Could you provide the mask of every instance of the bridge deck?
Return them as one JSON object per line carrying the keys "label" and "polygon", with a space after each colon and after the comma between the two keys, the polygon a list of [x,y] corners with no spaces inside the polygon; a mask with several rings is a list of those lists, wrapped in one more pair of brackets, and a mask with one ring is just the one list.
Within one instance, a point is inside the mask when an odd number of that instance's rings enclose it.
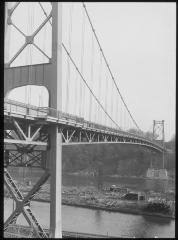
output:
{"label": "bridge deck", "polygon": [[[5,100],[4,105],[4,115],[7,120],[10,117],[19,118],[17,119],[34,121],[43,124],[57,124],[63,128],[66,127],[71,130],[82,130],[90,133],[90,138],[86,133],[86,141],[81,142],[87,142],[91,143],[98,142],[115,142],[130,143],[148,146],[158,151],[163,151],[163,146],[154,141],[139,135],[130,133],[122,130],[102,125],[84,120],[84,118],[79,117],[50,108],[46,108],[38,107],[10,100]],[[69,140],[64,142],[66,143],[69,144]],[[74,143],[77,141],[71,141],[70,142]],[[95,138],[97,134],[98,138]],[[73,133],[70,139],[71,140]]]}

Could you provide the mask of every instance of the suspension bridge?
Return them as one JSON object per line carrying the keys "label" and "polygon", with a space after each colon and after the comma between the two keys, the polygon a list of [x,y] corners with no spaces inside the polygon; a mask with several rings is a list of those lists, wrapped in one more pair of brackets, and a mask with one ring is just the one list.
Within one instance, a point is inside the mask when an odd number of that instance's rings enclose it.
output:
{"label": "suspension bridge", "polygon": [[[153,151],[164,153],[164,141],[160,142],[153,138],[146,138],[134,118],[121,93],[117,82],[112,71],[97,34],[89,13],[85,3],[75,3],[71,4],[55,2],[48,3],[40,2],[29,3],[21,2],[5,2],[5,58],[4,81],[4,164],[5,168],[4,173],[5,184],[16,203],[16,207],[4,224],[4,230],[7,230],[9,225],[15,224],[18,216],[22,213],[36,235],[41,238],[48,237],[30,208],[30,202],[50,176],[50,193],[51,197],[50,208],[50,226],[49,237],[62,237],[61,216],[61,178],[62,146],[78,144],[106,144],[113,143],[117,144],[138,145],[148,148]],[[44,169],[44,173],[28,194],[24,197],[18,188],[14,180],[8,172],[8,166],[17,166],[39,167]],[[25,92],[24,101],[11,99],[11,94],[15,89],[20,89]],[[37,87],[41,87],[38,98],[35,97]],[[134,132],[129,130],[134,128]]]}

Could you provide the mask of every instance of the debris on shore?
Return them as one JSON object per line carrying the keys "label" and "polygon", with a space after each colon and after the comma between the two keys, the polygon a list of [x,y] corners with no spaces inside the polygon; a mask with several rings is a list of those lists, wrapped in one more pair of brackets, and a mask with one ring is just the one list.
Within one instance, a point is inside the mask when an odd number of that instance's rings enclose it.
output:
{"label": "debris on shore", "polygon": [[[92,186],[82,186],[78,187],[66,186],[62,186],[62,204],[69,205],[85,207],[99,209],[113,211],[124,212],[136,214],[146,214],[159,215],[163,217],[170,217],[174,218],[175,214],[175,201],[169,200],[164,200],[157,198],[151,198],[147,196],[147,199],[136,199],[125,197],[130,194],[133,198],[133,195],[136,196],[136,193],[129,193],[128,189],[114,187],[108,188],[110,189],[105,188],[99,191],[96,187]],[[43,201],[50,202],[50,184],[44,184],[38,193],[34,196],[33,200]],[[24,196],[30,191],[31,187],[24,184],[18,184],[20,190]],[[4,196],[10,197],[6,188]],[[155,211],[155,206],[158,206],[157,211]]]}

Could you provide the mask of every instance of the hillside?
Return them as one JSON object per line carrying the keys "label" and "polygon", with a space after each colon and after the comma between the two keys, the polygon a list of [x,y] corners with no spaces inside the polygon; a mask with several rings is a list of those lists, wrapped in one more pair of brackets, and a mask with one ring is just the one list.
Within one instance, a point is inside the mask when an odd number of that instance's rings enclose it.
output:
{"label": "hillside", "polygon": [[[90,171],[94,171],[98,168],[98,164],[101,163],[105,175],[106,174],[118,174],[124,176],[144,176],[147,170],[150,165],[151,157],[152,159],[152,163],[155,168],[162,168],[162,155],[155,153],[154,155],[147,149],[143,147],[139,146],[130,146],[132,145],[127,146],[122,144],[97,144],[95,145],[89,145],[67,146],[63,147],[63,161],[62,165],[63,169],[63,172],[74,172],[86,169]],[[165,166],[170,170],[175,168],[175,153],[169,153],[165,155]]]}

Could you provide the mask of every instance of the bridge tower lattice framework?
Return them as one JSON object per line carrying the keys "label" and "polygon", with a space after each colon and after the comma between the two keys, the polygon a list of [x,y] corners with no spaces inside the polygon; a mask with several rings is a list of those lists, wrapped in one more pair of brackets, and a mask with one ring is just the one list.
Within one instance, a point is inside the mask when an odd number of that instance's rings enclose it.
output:
{"label": "bridge tower lattice framework", "polygon": [[[163,153],[162,157],[163,163],[163,170],[165,167],[165,138],[164,123],[166,121],[162,120],[162,121],[153,120],[153,140],[155,140],[162,144],[163,148],[163,152],[161,153]],[[159,140],[157,139],[160,138]]]}
{"label": "bridge tower lattice framework", "polygon": [[[43,229],[30,208],[30,202],[42,186],[48,179],[50,176],[50,232],[49,237],[62,238],[61,210],[61,173],[62,149],[61,150],[62,137],[56,124],[51,124],[49,125],[44,122],[37,121],[32,123],[31,119],[26,119],[20,120],[14,117],[6,118],[4,132],[5,136],[4,145],[4,164],[4,176],[5,184],[16,204],[16,208],[5,222],[4,225],[4,230],[7,229],[8,225],[16,222],[18,216],[22,213],[30,226],[32,226],[37,237],[42,238],[46,238],[47,236]],[[41,24],[31,36],[25,36],[25,42],[21,47],[9,61],[5,63],[4,76],[4,96],[6,97],[9,91],[17,87],[24,86],[28,84],[45,86],[49,92],[49,107],[61,110],[62,104],[62,50],[61,46],[62,36],[62,3],[52,2],[52,6],[51,11]],[[52,19],[52,57],[50,58],[48,63],[32,65],[28,65],[15,67],[11,67],[11,64],[28,45],[30,44],[34,45],[34,38],[50,19]],[[22,194],[19,190],[14,180],[8,172],[8,166],[13,164],[17,166],[31,166],[38,161],[46,171],[25,197]],[[8,27],[13,26],[20,32],[17,26],[13,25],[12,17],[13,13],[18,7],[21,2],[16,2],[12,8],[8,8],[8,3],[5,3],[5,51],[8,49],[6,39],[6,35],[8,32]],[[30,156],[30,153],[33,154],[40,151],[41,157],[34,155],[30,160],[30,165],[26,158],[21,157],[24,155]],[[30,83],[29,80],[29,72],[30,74]],[[21,160],[19,165],[19,159]]]}

